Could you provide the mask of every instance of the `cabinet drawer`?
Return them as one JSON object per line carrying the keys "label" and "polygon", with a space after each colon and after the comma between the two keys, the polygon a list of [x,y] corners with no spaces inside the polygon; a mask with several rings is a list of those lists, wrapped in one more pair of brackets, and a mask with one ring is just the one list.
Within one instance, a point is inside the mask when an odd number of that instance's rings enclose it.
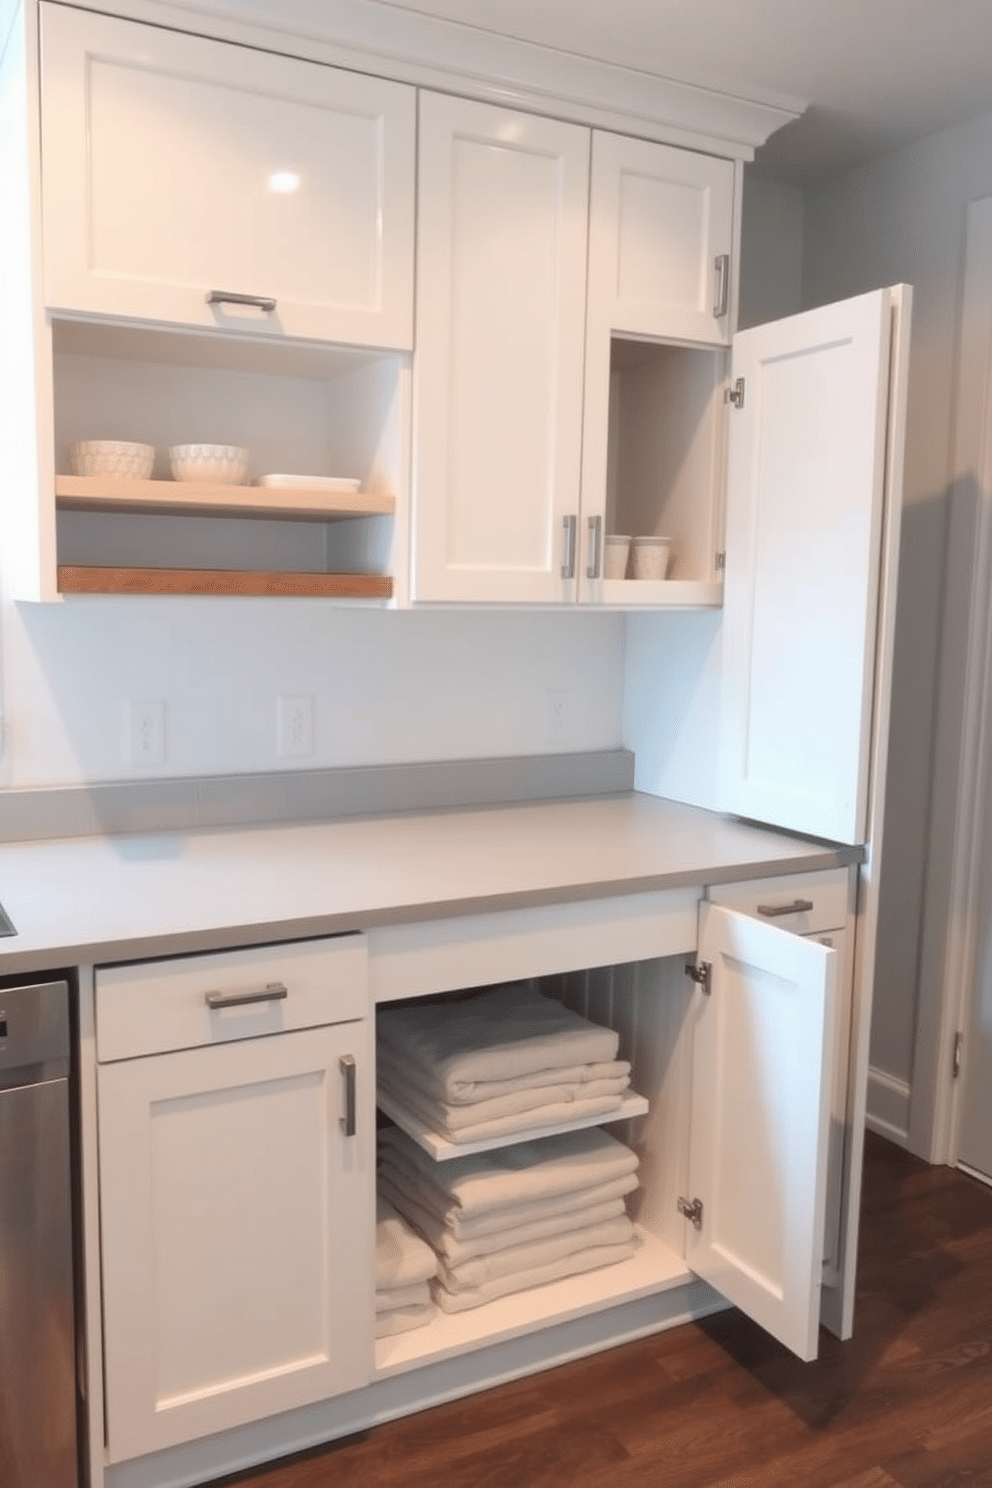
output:
{"label": "cabinet drawer", "polygon": [[843,928],[849,915],[850,886],[849,869],[837,868],[812,873],[721,885],[710,889],[707,897],[712,902],[764,920],[781,928],[803,936]]}
{"label": "cabinet drawer", "polygon": [[[356,934],[321,940],[298,942],[181,958],[98,968],[96,975],[97,1059],[104,1062],[255,1037],[297,1029],[364,1018],[368,1004],[367,955],[365,937]],[[207,997],[218,993],[227,1005],[210,1006]],[[271,987],[272,996],[254,999]]]}

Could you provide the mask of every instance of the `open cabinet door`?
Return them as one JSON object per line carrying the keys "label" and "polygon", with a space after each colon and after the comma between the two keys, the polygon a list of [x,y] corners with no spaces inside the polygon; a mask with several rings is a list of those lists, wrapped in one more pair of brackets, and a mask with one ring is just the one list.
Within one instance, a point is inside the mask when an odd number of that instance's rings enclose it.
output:
{"label": "open cabinet door", "polygon": [[741,391],[729,413],[723,689],[720,732],[723,805],[737,815],[834,841],[858,843],[865,841],[881,538],[885,503],[892,293],[886,289],[743,332],[734,341],[732,387]]}
{"label": "open cabinet door", "polygon": [[690,1154],[690,1197],[700,1203],[699,1223],[687,1227],[687,1258],[692,1270],[806,1361],[817,1354],[826,1187],[833,1014],[836,988],[836,951],[706,902],[700,910],[699,959],[711,965],[709,991],[699,990],[693,1050],[693,1085]]}

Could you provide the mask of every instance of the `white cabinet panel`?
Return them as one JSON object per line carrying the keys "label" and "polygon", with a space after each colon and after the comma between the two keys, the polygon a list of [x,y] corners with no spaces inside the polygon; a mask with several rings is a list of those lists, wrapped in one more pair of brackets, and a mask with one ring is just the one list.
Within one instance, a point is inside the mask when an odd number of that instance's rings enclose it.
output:
{"label": "white cabinet panel", "polygon": [[730,161],[618,135],[596,132],[593,142],[589,263],[589,328],[673,340],[724,344],[730,339],[730,259],[733,231],[734,164]]}
{"label": "white cabinet panel", "polygon": [[422,93],[420,101],[420,161],[418,211],[417,354],[415,370],[415,596],[418,600],[557,601],[575,598],[575,578],[562,576],[565,517],[577,519],[580,469],[589,134],[585,129],[458,99]]}
{"label": "white cabinet panel", "polygon": [[[104,1065],[98,1072],[106,1385],[110,1460],[123,1460],[361,1386],[370,1380],[373,1366],[374,1118],[368,1022],[363,1021]],[[339,1060],[349,1054],[357,1060],[357,1134],[348,1136],[341,1127],[347,1101]]]}
{"label": "white cabinet panel", "polygon": [[689,1226],[687,1258],[693,1270],[800,1356],[811,1360],[817,1353],[830,1105],[830,1056],[836,987],[836,951],[714,905],[701,905],[699,957],[712,967],[709,993],[698,993],[695,1033],[690,1168],[691,1195],[702,1202],[701,1228]]}
{"label": "white cabinet panel", "polygon": [[743,379],[744,404],[730,413],[722,716],[720,721],[724,807],[743,816],[826,839],[854,843],[865,840],[880,551],[885,496],[890,320],[890,292],[881,291],[742,333],[736,338],[732,376]]}
{"label": "white cabinet panel", "polygon": [[[58,6],[44,5],[42,106],[46,302],[52,309],[408,349],[412,344],[412,313],[415,107],[413,89],[336,69]],[[273,299],[274,309],[206,302],[213,290]]]}

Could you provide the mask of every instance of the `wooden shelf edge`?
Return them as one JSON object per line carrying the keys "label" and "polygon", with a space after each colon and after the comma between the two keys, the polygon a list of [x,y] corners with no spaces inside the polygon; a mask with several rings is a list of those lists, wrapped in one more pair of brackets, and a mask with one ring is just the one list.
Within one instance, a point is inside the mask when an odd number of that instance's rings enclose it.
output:
{"label": "wooden shelf edge", "polygon": [[59,594],[109,594],[319,597],[388,599],[392,596],[393,581],[390,576],[370,574],[199,569],[166,569],[61,565],[57,568]]}
{"label": "wooden shelf edge", "polygon": [[222,515],[254,517],[271,520],[285,519],[326,521],[395,513],[395,500],[392,495],[362,492],[334,493],[303,487],[270,487],[149,480],[115,480],[59,475],[55,479],[56,505],[66,509],[99,511],[114,510],[149,511],[196,516]]}

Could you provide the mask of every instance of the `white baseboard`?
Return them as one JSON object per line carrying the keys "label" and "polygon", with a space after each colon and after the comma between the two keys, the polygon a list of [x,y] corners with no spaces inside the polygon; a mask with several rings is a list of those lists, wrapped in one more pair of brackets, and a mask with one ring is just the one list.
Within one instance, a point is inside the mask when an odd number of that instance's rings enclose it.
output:
{"label": "white baseboard", "polygon": [[907,1082],[875,1067],[869,1067],[868,1079],[866,1123],[868,1129],[902,1146],[907,1146],[909,1137],[909,1110],[911,1087]]}

